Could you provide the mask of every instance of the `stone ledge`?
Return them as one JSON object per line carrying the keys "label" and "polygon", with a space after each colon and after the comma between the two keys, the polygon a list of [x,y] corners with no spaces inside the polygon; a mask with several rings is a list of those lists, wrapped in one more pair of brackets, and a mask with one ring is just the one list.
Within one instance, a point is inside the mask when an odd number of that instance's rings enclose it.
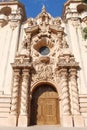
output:
{"label": "stone ledge", "polygon": [[87,128],[78,128],[80,127],[76,128],[71,128],[73,127],[69,128],[65,127],[66,128],[62,128],[58,126],[32,126],[30,127],[0,127],[0,130],[87,130]]}

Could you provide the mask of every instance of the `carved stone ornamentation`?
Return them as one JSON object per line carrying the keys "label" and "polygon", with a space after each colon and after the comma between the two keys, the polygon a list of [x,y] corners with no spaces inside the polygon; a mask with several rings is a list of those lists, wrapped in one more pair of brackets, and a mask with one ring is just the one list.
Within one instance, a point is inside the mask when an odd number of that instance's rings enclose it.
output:
{"label": "carved stone ornamentation", "polygon": [[60,69],[61,82],[62,92],[62,105],[63,111],[63,115],[70,115],[70,103],[69,94],[68,81],[68,73],[66,68],[61,68],[63,69]]}
{"label": "carved stone ornamentation", "polygon": [[22,48],[20,54],[28,56],[30,56],[31,48],[31,34],[28,34],[24,39],[23,43],[22,44]]}
{"label": "carved stone ornamentation", "polygon": [[80,23],[80,19],[78,18],[71,18],[72,24],[73,26],[77,28],[78,26],[79,28]]}
{"label": "carved stone ornamentation", "polygon": [[22,70],[18,69],[14,69],[13,81],[13,85],[12,98],[11,112],[11,114],[16,115],[17,115],[18,111],[18,103],[19,99],[18,101],[19,91],[20,77],[20,71]]}
{"label": "carved stone ornamentation", "polygon": [[20,68],[29,67],[27,68],[31,67],[31,63],[29,63],[30,59],[30,56],[27,57],[26,55],[20,55],[18,54],[15,59],[14,63],[12,64],[13,68]]}
{"label": "carved stone ornamentation", "polygon": [[80,114],[79,103],[78,97],[79,99],[78,94],[78,89],[77,85],[78,87],[77,82],[77,72],[76,68],[72,68],[69,70],[70,74],[70,78],[69,76],[70,84],[70,88],[71,94],[70,92],[71,97],[70,95],[71,100],[70,98],[71,102],[71,111],[73,115],[75,115]]}
{"label": "carved stone ornamentation", "polygon": [[87,16],[83,18],[82,20],[87,26]]}
{"label": "carved stone ornamentation", "polygon": [[21,93],[21,103],[20,114],[23,115],[27,115],[28,107],[28,94],[29,88],[29,84],[30,78],[29,80],[30,74],[29,73],[29,69],[23,69],[22,74],[22,80]]}
{"label": "carved stone ornamentation", "polygon": [[0,27],[1,27],[5,26],[8,22],[8,20],[7,16],[3,15],[5,14],[0,14]]}
{"label": "carved stone ornamentation", "polygon": [[41,80],[53,80],[53,71],[51,66],[49,65],[45,66],[45,63],[44,65],[42,64],[37,66],[39,67],[37,68],[35,73],[32,74],[32,82],[33,82],[36,81],[34,82]]}
{"label": "carved stone ornamentation", "polygon": [[15,22],[11,21],[10,23],[10,27],[13,31],[19,24],[19,22]]}
{"label": "carved stone ornamentation", "polygon": [[58,17],[54,19],[54,24],[58,26],[61,26],[61,18]]}

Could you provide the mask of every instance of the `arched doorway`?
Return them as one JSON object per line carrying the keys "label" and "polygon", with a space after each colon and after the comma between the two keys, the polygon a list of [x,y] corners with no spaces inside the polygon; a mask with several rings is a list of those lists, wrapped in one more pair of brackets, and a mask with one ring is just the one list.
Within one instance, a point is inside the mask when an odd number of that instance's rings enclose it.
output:
{"label": "arched doorway", "polygon": [[55,125],[60,124],[60,118],[59,109],[59,105],[58,94],[56,90],[53,86],[46,84],[41,84],[43,85],[39,85],[38,88],[37,86],[32,95],[31,106],[31,113],[30,124],[33,125]]}

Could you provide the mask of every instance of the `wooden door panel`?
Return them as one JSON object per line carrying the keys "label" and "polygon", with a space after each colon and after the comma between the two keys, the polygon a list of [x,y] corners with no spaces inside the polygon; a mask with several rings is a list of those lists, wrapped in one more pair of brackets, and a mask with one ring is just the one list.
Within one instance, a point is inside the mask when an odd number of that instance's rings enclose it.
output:
{"label": "wooden door panel", "polygon": [[38,104],[37,117],[37,124],[39,125],[40,124],[44,124],[44,115],[45,111],[44,104],[44,100],[43,99],[39,99],[37,104]]}
{"label": "wooden door panel", "polygon": [[38,104],[37,119],[37,124],[57,124],[57,99],[47,99],[43,98],[45,99],[40,99],[38,100]]}
{"label": "wooden door panel", "polygon": [[46,121],[46,124],[57,124],[57,101],[56,100],[58,99],[46,99],[46,109],[45,107],[46,111],[46,119],[45,117]]}
{"label": "wooden door panel", "polygon": [[31,125],[36,125],[34,124],[43,125],[47,125],[45,124],[52,125],[59,124],[59,106],[58,95],[56,91],[52,86],[48,85],[44,85],[44,87],[42,84],[42,86],[36,89],[35,93],[33,93],[31,105],[32,106],[31,109],[31,119],[30,121]]}

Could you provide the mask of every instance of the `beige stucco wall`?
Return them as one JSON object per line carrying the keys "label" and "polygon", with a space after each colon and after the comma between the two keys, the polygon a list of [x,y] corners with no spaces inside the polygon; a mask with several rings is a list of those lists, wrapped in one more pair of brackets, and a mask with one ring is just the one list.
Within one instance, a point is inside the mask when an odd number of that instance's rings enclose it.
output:
{"label": "beige stucco wall", "polygon": [[1,52],[0,57],[0,64],[1,62],[0,67],[0,73],[1,73],[0,77],[1,75],[0,80],[1,78],[0,87],[0,91],[4,91],[5,94],[9,94],[11,93],[12,77],[12,68],[11,63],[15,62],[14,61],[14,58],[16,53],[18,41],[19,35],[19,31],[20,25],[13,30],[10,26],[10,25],[9,23],[6,27],[5,25],[5,29],[1,28],[0,31],[0,43],[2,50],[1,48],[0,54]]}

